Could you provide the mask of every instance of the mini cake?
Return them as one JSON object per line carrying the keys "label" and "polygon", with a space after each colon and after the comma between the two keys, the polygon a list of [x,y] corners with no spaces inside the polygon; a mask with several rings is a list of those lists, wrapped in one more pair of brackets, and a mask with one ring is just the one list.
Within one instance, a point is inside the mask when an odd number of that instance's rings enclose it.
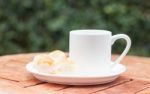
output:
{"label": "mini cake", "polygon": [[48,54],[44,55],[39,55],[35,56],[33,60],[34,66],[38,71],[43,73],[50,74],[56,74],[69,72],[73,71],[74,67],[74,63],[66,56],[64,52],[57,50],[55,51],[54,51]]}

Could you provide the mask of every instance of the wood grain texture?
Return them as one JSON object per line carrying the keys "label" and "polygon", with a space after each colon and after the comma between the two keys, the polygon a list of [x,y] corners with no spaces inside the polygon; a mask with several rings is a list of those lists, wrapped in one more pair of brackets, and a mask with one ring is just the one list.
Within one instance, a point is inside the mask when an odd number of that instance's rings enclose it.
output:
{"label": "wood grain texture", "polygon": [[56,92],[56,94],[90,94],[98,91],[105,90],[109,88],[115,87],[115,86],[126,83],[131,81],[133,80],[125,77],[119,77],[119,78],[112,82],[107,84],[102,85],[88,86],[75,86],[69,87],[67,88]]}
{"label": "wood grain texture", "polygon": [[148,87],[144,89],[137,92],[136,94],[150,94],[150,87]]}
{"label": "wood grain texture", "polygon": [[149,83],[149,82],[142,81],[136,80],[135,80],[122,84],[119,85],[108,89],[103,91],[96,92],[95,94],[135,94],[135,93],[144,89],[148,87]]}
{"label": "wood grain texture", "polygon": [[[127,68],[127,71],[121,75],[118,79],[110,83],[102,85],[88,86],[71,86],[54,84],[50,83],[42,82],[36,79],[29,73],[25,70],[25,65],[32,60],[33,57],[37,54],[46,54],[44,53],[32,53],[30,54],[24,54],[1,56],[0,59],[0,94],[150,94],[150,67],[150,58],[134,56],[126,56],[122,62]],[[118,55],[115,55],[111,58],[115,59]]]}

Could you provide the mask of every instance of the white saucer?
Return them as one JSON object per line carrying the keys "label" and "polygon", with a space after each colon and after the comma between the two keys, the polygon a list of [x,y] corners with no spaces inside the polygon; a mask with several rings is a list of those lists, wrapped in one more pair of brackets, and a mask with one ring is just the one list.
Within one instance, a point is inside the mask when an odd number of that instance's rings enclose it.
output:
{"label": "white saucer", "polygon": [[33,65],[32,61],[31,63],[27,64],[26,68],[27,70],[28,71],[33,74],[36,78],[42,81],[43,81],[51,83],[63,84],[70,85],[91,85],[102,84],[114,81],[118,76],[126,70],[126,67],[125,66],[121,64],[117,64],[114,68],[106,72],[101,73],[101,72],[96,71],[92,74],[94,75],[88,74],[90,72],[86,72],[81,70],[82,71],[71,72],[67,74],[56,74],[58,75],[52,74],[46,74],[38,72],[33,66]]}

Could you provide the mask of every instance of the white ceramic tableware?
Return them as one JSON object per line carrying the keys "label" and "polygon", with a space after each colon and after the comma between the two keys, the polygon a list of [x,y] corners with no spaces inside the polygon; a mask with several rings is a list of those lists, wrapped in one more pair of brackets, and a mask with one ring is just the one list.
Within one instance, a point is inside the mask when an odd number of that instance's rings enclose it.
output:
{"label": "white ceramic tableware", "polygon": [[[116,65],[112,70],[108,71],[103,74],[99,73],[100,74],[93,74],[93,75],[86,73],[83,71],[82,70],[78,71],[71,72],[68,74],[48,74],[37,71],[37,70],[34,66],[33,62],[31,62],[26,65],[27,72],[28,71],[34,75],[32,76],[34,76],[38,79],[45,82],[54,83],[60,84],[73,85],[91,85],[102,84],[114,81],[116,78],[126,70],[125,66],[121,64],[116,64]],[[95,72],[97,72],[96,70]]]}
{"label": "white ceramic tableware", "polygon": [[[131,45],[131,41],[129,37],[128,36],[124,34],[120,34],[114,35],[112,37],[112,33],[110,31],[104,30],[73,30],[70,32],[69,49],[69,55],[70,59],[72,59],[77,64],[80,69],[91,71],[95,71],[96,70],[100,72],[109,70],[111,68],[120,62],[127,53]],[[118,59],[115,62],[114,60],[114,64],[110,63],[111,61],[111,52],[112,44],[119,39],[125,39],[127,44],[125,49]]]}
{"label": "white ceramic tableware", "polygon": [[[76,65],[74,70],[72,71],[62,73],[54,74],[43,73],[43,72],[37,70],[34,65],[34,63],[36,62],[32,61],[26,65],[26,69],[31,73],[38,79],[47,82],[60,84],[75,85],[91,85],[102,84],[110,82],[115,80],[121,74],[126,70],[126,67],[123,65],[118,63],[120,63],[120,62],[127,53],[131,45],[131,41],[129,37],[127,35],[123,34],[111,35],[113,34],[109,31],[105,30],[74,30],[70,32],[69,49],[69,58],[74,61],[75,65]],[[115,61],[111,61],[111,54],[112,44],[119,39],[125,39],[127,44],[124,51],[123,52]]]}

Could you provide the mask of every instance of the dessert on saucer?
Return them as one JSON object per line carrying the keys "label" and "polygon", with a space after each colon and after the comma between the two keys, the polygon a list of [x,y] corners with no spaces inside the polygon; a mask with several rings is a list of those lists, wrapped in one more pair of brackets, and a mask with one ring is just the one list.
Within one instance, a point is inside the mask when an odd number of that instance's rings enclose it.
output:
{"label": "dessert on saucer", "polygon": [[55,50],[57,51],[54,51],[48,54],[36,55],[33,60],[33,62],[32,60],[35,69],[40,72],[46,74],[57,74],[69,72],[73,71],[74,67],[74,62],[67,57],[65,53],[59,50]]}

